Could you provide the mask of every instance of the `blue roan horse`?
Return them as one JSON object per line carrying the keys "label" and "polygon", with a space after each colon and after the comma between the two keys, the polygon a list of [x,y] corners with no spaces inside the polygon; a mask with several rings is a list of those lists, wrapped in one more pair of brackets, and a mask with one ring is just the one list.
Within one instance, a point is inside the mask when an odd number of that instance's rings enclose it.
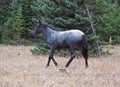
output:
{"label": "blue roan horse", "polygon": [[46,23],[47,22],[40,21],[36,26],[32,32],[33,35],[40,34],[38,33],[43,33],[50,47],[50,51],[48,60],[47,65],[48,67],[49,65],[51,60],[52,58],[52,60],[55,65],[56,66],[57,66],[57,62],[55,60],[53,56],[56,49],[62,49],[66,48],[70,51],[71,55],[70,57],[71,57],[67,63],[66,63],[65,67],[68,67],[69,65],[75,57],[75,50],[78,49],[78,50],[82,49],[82,54],[85,59],[85,66],[87,69],[88,65],[88,47],[85,34],[82,31],[78,30],[73,29],[75,30],[61,31],[56,31],[56,29],[55,31],[56,27],[53,27],[53,26]]}

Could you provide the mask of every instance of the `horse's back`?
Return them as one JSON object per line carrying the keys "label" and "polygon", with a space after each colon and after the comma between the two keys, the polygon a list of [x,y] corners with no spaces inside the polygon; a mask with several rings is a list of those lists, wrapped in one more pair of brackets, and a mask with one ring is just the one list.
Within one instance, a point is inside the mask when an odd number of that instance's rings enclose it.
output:
{"label": "horse's back", "polygon": [[65,32],[69,32],[75,34],[83,35],[85,34],[81,31],[76,29],[74,30],[69,30]]}
{"label": "horse's back", "polygon": [[58,43],[64,44],[63,43],[63,42],[69,45],[72,44],[76,44],[80,43],[85,35],[82,31],[78,30],[70,30],[66,31],[63,31],[58,33],[58,38],[57,39]]}
{"label": "horse's back", "polygon": [[82,40],[83,36],[85,36],[85,35],[82,31],[78,30],[71,30],[66,33],[67,35],[66,34],[67,39],[68,39],[72,41],[78,41]]}

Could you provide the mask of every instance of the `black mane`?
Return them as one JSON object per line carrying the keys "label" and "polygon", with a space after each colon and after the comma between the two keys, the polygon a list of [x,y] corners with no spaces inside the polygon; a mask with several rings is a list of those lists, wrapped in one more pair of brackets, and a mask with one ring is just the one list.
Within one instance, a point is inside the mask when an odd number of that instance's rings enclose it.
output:
{"label": "black mane", "polygon": [[53,30],[57,31],[61,31],[60,28],[55,26],[51,24],[45,23],[47,22],[42,22],[42,24],[46,27],[48,27],[52,29]]}

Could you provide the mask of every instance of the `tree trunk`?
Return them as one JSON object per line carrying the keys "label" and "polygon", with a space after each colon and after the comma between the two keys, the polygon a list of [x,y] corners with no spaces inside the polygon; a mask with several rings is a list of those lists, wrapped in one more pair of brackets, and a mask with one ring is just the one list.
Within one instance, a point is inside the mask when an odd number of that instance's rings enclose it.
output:
{"label": "tree trunk", "polygon": [[[89,15],[90,23],[94,36],[97,37],[96,33],[94,29],[92,18],[87,5],[85,2],[83,2],[87,12],[88,17]],[[97,54],[100,58],[101,56],[101,52],[99,46],[98,40],[96,41],[97,49]]]}

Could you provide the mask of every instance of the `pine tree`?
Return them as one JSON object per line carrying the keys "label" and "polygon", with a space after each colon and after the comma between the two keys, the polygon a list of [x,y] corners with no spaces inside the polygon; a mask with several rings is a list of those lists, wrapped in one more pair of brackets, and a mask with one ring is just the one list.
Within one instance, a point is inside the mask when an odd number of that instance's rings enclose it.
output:
{"label": "pine tree", "polygon": [[8,15],[10,15],[9,12],[10,14],[10,10],[9,3],[10,5],[10,0],[0,0],[0,26],[3,26],[4,22],[8,19]]}
{"label": "pine tree", "polygon": [[32,31],[33,27],[32,16],[34,15],[32,9],[31,8],[32,0],[21,0],[21,4],[23,9],[23,17],[24,21],[23,26],[24,27],[26,28],[22,31],[24,32],[22,35],[23,38],[30,38],[31,37],[30,32],[31,29]]}
{"label": "pine tree", "polygon": [[30,34],[29,30],[31,30],[33,25],[32,20],[33,13],[31,8],[32,0],[11,0],[11,3],[9,7],[10,7],[10,11],[9,15],[10,14],[8,18],[7,19],[7,20],[4,24],[4,28],[2,36],[2,42],[9,43],[10,40],[14,40],[14,41],[21,38],[30,38]]}
{"label": "pine tree", "polygon": [[23,24],[23,20],[22,9],[21,5],[20,5],[17,11],[16,15],[13,20],[12,27],[12,32],[14,32],[13,35],[13,39],[16,40],[20,39],[23,31],[24,29]]}
{"label": "pine tree", "polygon": [[13,39],[13,34],[16,32],[12,32],[12,28],[14,17],[16,16],[17,10],[19,6],[19,4],[18,0],[12,0],[10,4],[10,11],[8,19],[6,21],[3,26],[2,40],[3,43],[9,43],[10,40]]}
{"label": "pine tree", "polygon": [[95,6],[93,9],[94,14],[94,18],[93,16],[95,23],[96,21],[96,30],[98,34],[100,37],[100,39],[107,42],[111,36],[116,42],[117,39],[115,38],[119,37],[120,33],[120,24],[119,26],[120,18],[120,8],[118,8],[117,3],[111,3],[110,1],[100,0],[96,0],[96,2],[94,2],[94,6]]}
{"label": "pine tree", "polygon": [[67,29],[76,28],[84,31],[84,29],[82,28],[87,27],[85,26],[89,24],[88,16],[87,18],[86,11],[84,9],[82,4],[81,3],[82,0],[36,0],[35,2],[34,0],[34,5],[32,5],[32,8],[35,14],[36,14],[36,18],[35,16],[34,18],[46,21],[47,22],[55,25],[62,28]]}
{"label": "pine tree", "polygon": [[[4,23],[8,20],[9,16],[7,15],[10,15],[10,5],[9,7],[10,3],[11,0],[0,0],[0,42],[3,41],[3,37],[5,38],[7,35],[7,34],[4,33],[7,32],[4,26]],[[7,37],[5,40],[4,38],[4,41],[7,41]],[[5,36],[3,35],[5,34]],[[7,23],[6,22],[6,24],[7,24]]]}
{"label": "pine tree", "polygon": [[11,21],[13,20],[11,18],[7,18],[9,19],[4,23],[4,25],[2,33],[2,42],[4,43],[8,43],[10,41],[11,37],[11,33],[12,25],[11,27],[12,23]]}

